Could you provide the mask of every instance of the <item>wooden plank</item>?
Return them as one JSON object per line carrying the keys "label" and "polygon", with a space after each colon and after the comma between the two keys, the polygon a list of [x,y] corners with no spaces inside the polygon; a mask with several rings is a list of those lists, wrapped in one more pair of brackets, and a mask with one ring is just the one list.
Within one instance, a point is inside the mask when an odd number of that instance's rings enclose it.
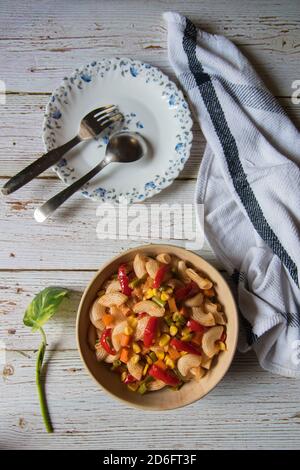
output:
{"label": "wooden plank", "polygon": [[181,449],[295,449],[299,447],[300,431],[299,395],[300,389],[300,381],[290,379],[287,387],[287,379],[265,372],[259,367],[253,354],[237,355],[229,371],[221,383],[205,398],[190,406],[169,412],[163,416],[158,412],[147,413],[145,421],[145,411],[132,409],[108,397],[90,378],[84,368],[76,351],[61,351],[51,352],[46,355],[47,367],[47,383],[46,388],[50,411],[56,433],[50,436],[45,433],[39,411],[34,379],[35,355],[32,351],[26,351],[23,356],[20,352],[8,352],[6,363],[2,369],[2,379],[0,383],[0,403],[1,409],[0,440],[2,449],[26,449],[30,448],[73,449]]}
{"label": "wooden plank", "polygon": [[[89,200],[77,193],[59,209],[54,217],[43,224],[38,224],[33,217],[34,209],[47,199],[62,189],[63,185],[60,181],[37,179],[16,193],[4,198],[0,208],[1,237],[0,246],[0,265],[2,269],[23,269],[27,270],[44,269],[74,269],[78,270],[95,269],[105,261],[116,255],[123,250],[146,242],[144,237],[133,238],[120,240],[98,238],[96,231],[100,218],[96,215],[97,203]],[[192,204],[194,199],[195,181],[175,181],[171,186],[144,204],[148,209],[151,204],[172,204],[177,203]],[[174,231],[174,220],[172,216],[169,223],[166,219],[162,223],[162,227],[169,232],[168,238],[163,239],[161,234],[161,242],[170,242],[179,245],[186,245],[185,232],[177,234]],[[198,252],[212,261],[216,260],[210,248],[206,245]],[[190,225],[195,224],[195,217],[191,213]],[[150,238],[151,215],[148,211],[149,221],[149,236]],[[120,221],[124,220],[124,214],[121,210],[120,214]],[[5,180],[0,180],[1,187]]]}
{"label": "wooden plank", "polygon": [[[129,56],[152,63],[173,77],[173,73],[167,59],[166,29],[162,16],[163,11],[170,9],[170,3],[166,1],[140,3],[135,0],[106,2],[102,1],[90,1],[87,8],[84,2],[45,2],[41,4],[33,1],[27,1],[13,9],[13,3],[6,0],[0,6],[1,29],[0,53],[4,66],[1,79],[6,81],[7,89],[13,91],[48,92],[58,85],[63,77],[80,65],[99,58],[118,55]],[[200,26],[210,32],[224,34],[237,43],[248,57],[274,94],[281,96],[291,96],[291,81],[298,79],[299,45],[299,5],[297,1],[289,1],[287,7],[266,0],[250,2],[234,0],[230,2],[205,0],[200,2],[195,0],[183,2],[173,1],[171,8],[186,14]]]}
{"label": "wooden plank", "polygon": [[[1,134],[0,135],[0,176],[12,176],[23,168],[35,159],[42,155],[44,151],[42,140],[42,126],[44,109],[49,98],[47,95],[18,95],[13,94],[7,96],[7,103],[1,107],[2,113],[2,123],[0,123]],[[196,122],[193,129],[194,139],[190,157],[183,171],[179,176],[179,179],[196,178],[199,170],[199,166],[205,147],[205,140],[200,130],[199,126]],[[300,127],[300,106],[292,105],[290,98],[280,98],[279,101],[296,125]],[[42,176],[56,177],[51,169],[42,174]]]}

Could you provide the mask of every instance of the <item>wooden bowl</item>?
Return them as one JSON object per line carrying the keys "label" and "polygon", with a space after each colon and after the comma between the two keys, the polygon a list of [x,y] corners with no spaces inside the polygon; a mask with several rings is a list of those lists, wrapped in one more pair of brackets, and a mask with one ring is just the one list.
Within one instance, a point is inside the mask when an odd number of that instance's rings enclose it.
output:
{"label": "wooden bowl", "polygon": [[[206,395],[210,391],[219,383],[228,369],[235,353],[238,335],[238,318],[236,305],[228,285],[218,271],[198,255],[179,247],[167,245],[145,245],[124,252],[102,266],[87,287],[82,297],[78,310],[76,327],[78,348],[84,364],[91,375],[102,388],[115,397],[133,406],[151,410],[165,410],[177,408],[190,404]],[[227,351],[221,352],[214,360],[212,367],[199,382],[193,381],[186,383],[178,392],[167,389],[140,395],[129,390],[121,383],[118,375],[110,371],[109,365],[97,362],[95,353],[90,350],[87,340],[87,334],[89,323],[89,310],[103,282],[109,278],[112,274],[116,273],[120,264],[125,263],[133,259],[137,252],[155,256],[160,253],[165,252],[176,256],[190,263],[203,272],[214,282],[217,295],[227,317]]]}

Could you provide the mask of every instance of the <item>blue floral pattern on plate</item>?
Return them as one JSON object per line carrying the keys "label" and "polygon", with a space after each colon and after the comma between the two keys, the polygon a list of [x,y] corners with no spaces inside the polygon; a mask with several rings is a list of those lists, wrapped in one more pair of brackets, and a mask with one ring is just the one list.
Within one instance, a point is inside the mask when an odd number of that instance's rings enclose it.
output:
{"label": "blue floral pattern on plate", "polygon": [[[114,189],[107,190],[101,186],[93,190],[89,190],[89,183],[82,189],[82,194],[95,200],[120,202],[125,199],[129,203],[143,200],[156,194],[171,184],[181,171],[189,156],[192,139],[192,120],[188,106],[182,93],[168,77],[155,67],[145,63],[126,58],[114,58],[94,61],[75,71],[70,77],[65,77],[61,85],[52,95],[46,109],[43,128],[43,136],[46,149],[50,150],[56,147],[56,130],[61,128],[60,120],[65,106],[69,106],[72,100],[71,95],[73,88],[80,90],[91,85],[98,76],[102,77],[110,71],[119,71],[121,77],[142,78],[145,84],[151,85],[156,84],[159,88],[162,97],[166,102],[169,108],[175,111],[174,117],[177,121],[180,129],[176,137],[176,143],[174,148],[170,150],[169,165],[162,174],[157,174],[144,184],[144,190],[133,187],[131,191],[123,193]],[[64,158],[53,168],[64,182],[68,184],[74,179],[74,168],[69,166],[67,160]],[[137,132],[144,129],[144,122],[133,112],[125,114],[121,130],[127,130],[133,126]],[[115,130],[112,126],[103,132],[98,140],[98,148],[106,147],[110,136]]]}

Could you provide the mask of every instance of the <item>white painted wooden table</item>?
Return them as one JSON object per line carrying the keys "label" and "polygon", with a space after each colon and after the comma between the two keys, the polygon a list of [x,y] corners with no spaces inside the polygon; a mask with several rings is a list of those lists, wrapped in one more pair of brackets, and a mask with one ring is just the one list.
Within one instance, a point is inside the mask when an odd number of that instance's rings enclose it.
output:
{"label": "white painted wooden table", "polygon": [[[89,378],[78,356],[74,335],[75,313],[80,296],[86,284],[103,261],[135,243],[100,241],[96,238],[96,205],[77,195],[54,218],[42,226],[33,221],[33,208],[63,187],[50,170],[25,188],[1,202],[0,339],[5,342],[7,349],[5,366],[1,365],[0,396],[0,448],[100,448],[197,449],[246,448],[299,448],[300,430],[300,382],[273,375],[260,369],[253,354],[237,355],[229,372],[219,386],[203,400],[189,407],[164,414],[132,410],[106,396]],[[174,77],[167,59],[166,30],[161,14],[165,9],[179,10],[210,32],[222,33],[234,41],[251,60],[269,87],[297,124],[300,120],[300,108],[290,102],[292,80],[299,79],[300,5],[298,1],[257,0],[149,1],[64,1],[0,0],[0,79],[6,81],[7,93],[6,105],[0,105],[0,139],[1,183],[43,152],[41,133],[44,107],[52,89],[58,85],[62,77],[79,65],[92,60],[121,54],[150,62]],[[46,327],[49,344],[47,359],[47,395],[56,434],[46,435],[40,415],[34,381],[35,353],[40,338],[22,326],[23,311],[33,295],[42,288],[51,284],[62,285],[72,289],[71,305]],[[204,146],[204,139],[196,126],[192,155],[184,171],[172,186],[155,198],[156,202],[178,200],[191,203],[198,168]],[[214,261],[214,256],[209,249],[200,252],[206,259]]]}

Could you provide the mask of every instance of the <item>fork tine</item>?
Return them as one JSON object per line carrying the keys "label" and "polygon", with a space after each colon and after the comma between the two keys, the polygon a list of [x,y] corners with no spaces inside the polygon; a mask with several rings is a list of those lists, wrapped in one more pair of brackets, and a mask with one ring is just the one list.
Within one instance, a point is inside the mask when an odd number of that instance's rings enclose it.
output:
{"label": "fork tine", "polygon": [[109,113],[117,109],[117,106],[113,105],[109,106],[108,105],[105,109],[101,109],[95,110],[97,112],[94,112],[93,117],[95,118],[99,116],[104,114],[105,113]]}
{"label": "fork tine", "polygon": [[115,112],[104,114],[100,116],[95,120],[99,123],[103,123],[101,122],[112,117],[116,115],[117,114],[122,114],[117,110],[113,111]]}
{"label": "fork tine", "polygon": [[107,110],[108,109],[115,107],[115,105],[111,104],[112,105],[108,105],[94,109],[87,114],[84,118],[84,119],[88,119],[93,117],[95,114],[100,113]]}
{"label": "fork tine", "polygon": [[109,116],[104,120],[100,122],[99,123],[102,128],[104,126],[107,127],[117,121],[123,119],[123,115],[120,113],[116,114],[112,116]]}

